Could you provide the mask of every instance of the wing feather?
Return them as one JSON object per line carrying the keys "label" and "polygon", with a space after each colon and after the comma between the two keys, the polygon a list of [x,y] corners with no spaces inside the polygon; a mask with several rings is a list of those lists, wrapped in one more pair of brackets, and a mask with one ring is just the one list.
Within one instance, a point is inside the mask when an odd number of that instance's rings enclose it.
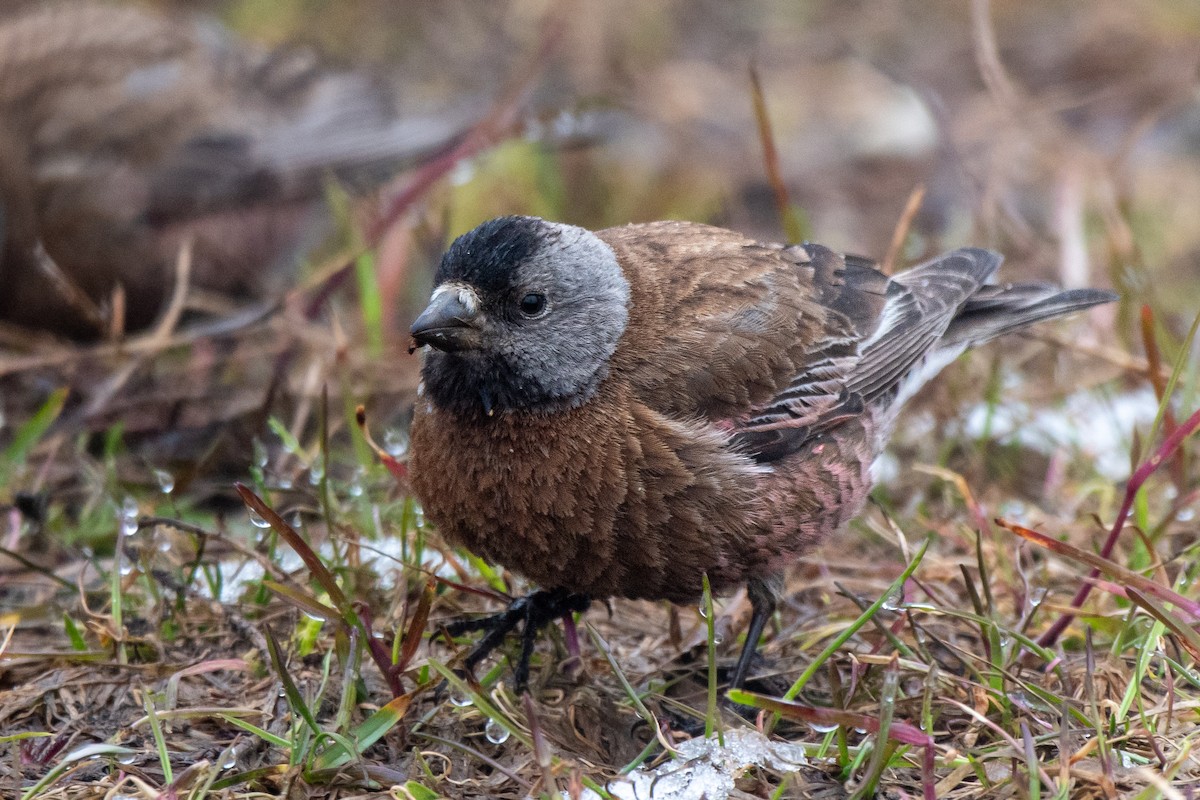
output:
{"label": "wing feather", "polygon": [[818,346],[813,348],[792,382],[768,403],[759,408],[734,434],[737,444],[760,461],[774,461],[798,450],[826,429],[864,411],[871,403],[885,401],[894,395],[903,379],[934,349],[963,305],[998,268],[999,256],[984,250],[959,250],[889,279],[863,259],[846,259],[837,293],[826,293],[823,298],[842,325],[832,327]]}

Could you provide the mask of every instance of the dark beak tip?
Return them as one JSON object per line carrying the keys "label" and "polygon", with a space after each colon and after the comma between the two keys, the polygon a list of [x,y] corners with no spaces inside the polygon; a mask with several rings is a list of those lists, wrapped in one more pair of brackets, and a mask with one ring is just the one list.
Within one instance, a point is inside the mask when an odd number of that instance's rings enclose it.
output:
{"label": "dark beak tip", "polygon": [[413,323],[410,329],[413,350],[426,344],[443,351],[451,352],[476,346],[480,333],[476,314],[469,309],[452,293],[444,293],[436,296]]}
{"label": "dark beak tip", "polygon": [[424,346],[429,346],[444,352],[456,352],[474,348],[478,343],[478,330],[473,326],[461,324],[448,324],[435,327],[419,329],[412,332],[412,343],[414,349]]}

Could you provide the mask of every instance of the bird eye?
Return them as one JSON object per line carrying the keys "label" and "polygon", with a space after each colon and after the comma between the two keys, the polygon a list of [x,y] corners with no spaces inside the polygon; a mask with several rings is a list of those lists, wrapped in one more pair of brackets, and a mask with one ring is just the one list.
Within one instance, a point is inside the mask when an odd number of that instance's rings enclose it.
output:
{"label": "bird eye", "polygon": [[544,295],[539,293],[528,293],[519,301],[519,309],[524,316],[532,318],[540,315],[544,310],[546,306],[546,299]]}

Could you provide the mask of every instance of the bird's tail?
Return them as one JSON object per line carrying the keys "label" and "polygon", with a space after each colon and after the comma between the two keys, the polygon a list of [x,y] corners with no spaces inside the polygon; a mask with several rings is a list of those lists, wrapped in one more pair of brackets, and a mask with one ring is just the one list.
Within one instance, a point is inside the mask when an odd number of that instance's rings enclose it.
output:
{"label": "bird's tail", "polygon": [[1042,320],[1072,313],[1119,299],[1115,293],[1094,289],[1082,289],[1064,290],[1052,284],[1038,283],[983,285],[966,300],[952,319],[941,341],[942,347],[974,346]]}
{"label": "bird's tail", "polygon": [[[920,353],[901,368],[893,366],[892,373],[903,377],[885,382],[878,397],[886,402],[881,404],[893,414],[929,380],[967,349],[1037,322],[1116,300],[1118,296],[1108,291],[1092,289],[1063,290],[1051,284],[1040,283],[990,284],[1003,259],[999,253],[967,247],[894,276],[893,282],[904,288],[896,295],[909,309],[907,314],[893,314],[892,327],[926,328],[925,349],[909,348]],[[872,362],[882,360],[877,353],[868,351],[863,361]],[[893,337],[889,331],[878,339],[885,341]]]}

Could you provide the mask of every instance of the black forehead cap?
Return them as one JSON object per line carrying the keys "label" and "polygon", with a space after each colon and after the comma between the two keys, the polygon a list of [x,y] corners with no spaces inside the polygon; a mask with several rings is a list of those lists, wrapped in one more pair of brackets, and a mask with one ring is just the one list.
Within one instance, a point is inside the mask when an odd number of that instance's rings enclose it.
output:
{"label": "black forehead cap", "polygon": [[536,218],[515,216],[494,219],[484,223],[455,240],[443,257],[436,274],[437,283],[453,280],[465,282],[485,292],[501,292],[510,285],[513,268],[531,256],[545,244],[548,234],[553,230]]}

